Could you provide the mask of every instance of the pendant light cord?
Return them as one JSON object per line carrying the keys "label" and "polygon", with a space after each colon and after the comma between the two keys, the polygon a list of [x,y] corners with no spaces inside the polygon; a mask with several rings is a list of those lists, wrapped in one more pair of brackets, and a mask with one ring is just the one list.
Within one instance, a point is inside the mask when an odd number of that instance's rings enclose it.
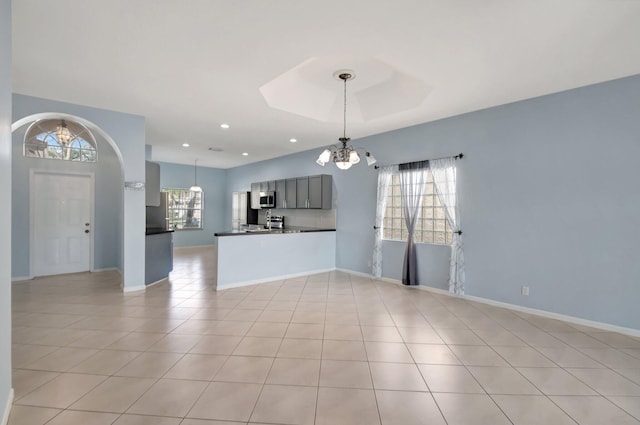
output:
{"label": "pendant light cord", "polygon": [[197,159],[195,160],[194,175],[194,186],[197,186]]}
{"label": "pendant light cord", "polygon": [[342,81],[344,81],[344,102],[343,123],[343,138],[346,139],[346,125],[347,105],[347,80],[346,78]]}

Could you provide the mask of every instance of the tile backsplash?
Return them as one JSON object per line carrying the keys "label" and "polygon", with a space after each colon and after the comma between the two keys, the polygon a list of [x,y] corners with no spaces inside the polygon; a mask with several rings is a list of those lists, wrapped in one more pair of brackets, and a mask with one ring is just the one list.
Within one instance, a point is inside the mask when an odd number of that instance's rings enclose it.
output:
{"label": "tile backsplash", "polygon": [[[316,227],[321,228],[336,228],[336,210],[334,209],[329,210],[313,209],[271,209],[271,215],[280,215],[284,216],[285,227],[290,226]],[[265,224],[265,211],[260,209],[258,216],[258,224]]]}

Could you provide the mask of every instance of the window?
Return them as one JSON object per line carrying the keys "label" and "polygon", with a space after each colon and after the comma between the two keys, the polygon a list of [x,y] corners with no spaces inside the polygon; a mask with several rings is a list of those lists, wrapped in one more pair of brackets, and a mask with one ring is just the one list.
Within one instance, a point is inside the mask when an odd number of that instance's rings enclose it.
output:
{"label": "window", "polygon": [[170,229],[178,230],[199,229],[203,228],[202,220],[203,206],[203,192],[195,192],[185,189],[163,188],[163,192],[167,192],[167,210],[169,223],[168,224]]}
{"label": "window", "polygon": [[[416,225],[415,236],[415,242],[432,244],[449,245],[452,243],[452,232],[446,219],[445,212],[440,203],[434,187],[431,171],[428,171],[428,175],[423,200],[422,209]],[[393,174],[387,193],[387,200],[383,228],[383,239],[407,241],[407,231],[403,215],[401,204],[401,199],[400,180],[399,175]]]}
{"label": "window", "polygon": [[80,162],[89,162],[93,163],[97,161],[97,151],[95,139],[89,130],[79,123],[63,120],[41,120],[33,123],[28,129],[25,135],[24,142],[24,156],[31,157],[62,160]]}

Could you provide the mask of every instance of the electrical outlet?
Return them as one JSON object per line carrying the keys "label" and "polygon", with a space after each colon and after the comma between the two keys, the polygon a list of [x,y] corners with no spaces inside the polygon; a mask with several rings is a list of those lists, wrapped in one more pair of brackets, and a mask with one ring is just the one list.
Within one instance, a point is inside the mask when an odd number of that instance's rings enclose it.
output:
{"label": "electrical outlet", "polygon": [[523,296],[529,296],[529,286],[524,286],[524,284],[521,288],[521,292]]}

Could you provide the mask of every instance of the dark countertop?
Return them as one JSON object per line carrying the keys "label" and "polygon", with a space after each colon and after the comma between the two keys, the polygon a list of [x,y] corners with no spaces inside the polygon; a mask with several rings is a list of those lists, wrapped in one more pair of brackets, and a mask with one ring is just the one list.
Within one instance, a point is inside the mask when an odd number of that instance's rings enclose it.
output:
{"label": "dark countertop", "polygon": [[221,232],[217,232],[213,235],[217,237],[226,236],[258,235],[271,234],[280,234],[299,233],[322,232],[335,231],[335,228],[319,228],[311,227],[291,226],[287,226],[283,229],[273,229],[269,230],[261,228],[260,230],[237,229],[233,230],[228,230]]}
{"label": "dark countertop", "polygon": [[166,233],[171,233],[175,231],[173,230],[169,230],[161,228],[146,228],[146,233],[144,234],[148,236],[150,235],[154,235]]}

